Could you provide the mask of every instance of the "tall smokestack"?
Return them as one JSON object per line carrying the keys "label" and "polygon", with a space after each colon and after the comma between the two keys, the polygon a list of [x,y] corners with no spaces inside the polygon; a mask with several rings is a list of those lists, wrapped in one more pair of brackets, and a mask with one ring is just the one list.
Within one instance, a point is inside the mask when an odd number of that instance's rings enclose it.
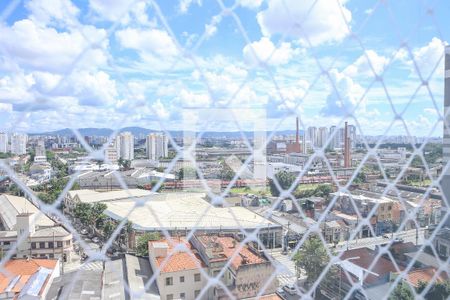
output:
{"label": "tall smokestack", "polygon": [[297,116],[296,119],[296,145],[299,145],[299,120]]}
{"label": "tall smokestack", "polygon": [[[450,45],[445,48],[445,76],[444,99],[444,117],[443,144],[443,168],[445,169],[446,165],[450,163],[450,111],[449,113],[450,107]],[[450,167],[445,172],[442,178],[441,185],[442,192],[443,196],[443,201],[446,201],[446,204],[442,202],[443,214],[448,213],[450,209]],[[450,228],[450,215],[447,215],[447,218],[445,222],[446,226]]]}
{"label": "tall smokestack", "polygon": [[344,168],[349,168],[350,166],[350,154],[349,145],[348,128],[348,124],[349,123],[345,122],[344,137]]}

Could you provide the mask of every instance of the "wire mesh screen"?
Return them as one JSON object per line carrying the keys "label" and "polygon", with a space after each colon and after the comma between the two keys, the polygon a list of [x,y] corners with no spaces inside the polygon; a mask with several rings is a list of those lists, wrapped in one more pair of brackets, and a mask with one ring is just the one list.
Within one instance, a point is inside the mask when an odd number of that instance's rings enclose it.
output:
{"label": "wire mesh screen", "polygon": [[450,297],[449,265],[450,249],[450,179],[449,162],[450,50],[447,46],[450,6],[447,1],[241,0],[118,1],[15,0],[0,3],[0,278],[0,298],[81,299],[446,299]]}

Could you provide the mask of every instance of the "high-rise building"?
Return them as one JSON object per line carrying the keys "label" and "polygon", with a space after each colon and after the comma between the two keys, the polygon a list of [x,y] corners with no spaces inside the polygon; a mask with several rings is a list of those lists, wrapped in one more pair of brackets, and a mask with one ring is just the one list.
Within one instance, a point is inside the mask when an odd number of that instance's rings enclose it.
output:
{"label": "high-rise building", "polygon": [[35,151],[34,162],[39,163],[43,163],[47,161],[46,154],[45,144],[44,140],[40,139],[39,139],[35,148]]}
{"label": "high-rise building", "polygon": [[317,146],[317,128],[315,127],[308,127],[307,132],[307,138],[310,142],[313,147]]}
{"label": "high-rise building", "polygon": [[166,135],[162,134],[154,133],[150,133],[146,138],[146,151],[148,159],[155,160],[168,156],[168,138]]}
{"label": "high-rise building", "polygon": [[356,137],[357,139],[356,130],[356,126],[352,125],[348,125],[348,137],[350,138],[350,142],[351,142],[350,146],[352,149],[356,147]]}
{"label": "high-rise building", "polygon": [[332,137],[329,146],[329,148],[333,150],[337,147],[337,138],[338,134],[336,131],[336,133],[334,132],[338,129],[337,128],[336,126],[331,126],[330,128],[329,135]]}
{"label": "high-rise building", "polygon": [[317,145],[318,147],[322,147],[325,146],[328,138],[328,128],[326,127],[320,127],[318,130],[317,141]]}
{"label": "high-rise building", "polygon": [[8,137],[7,133],[0,133],[0,153],[4,153],[8,152]]}
{"label": "high-rise building", "polygon": [[133,160],[134,158],[134,137],[132,133],[130,132],[124,132],[119,135],[117,140],[119,141],[120,147],[120,155],[119,157],[125,160]]}
{"label": "high-rise building", "polygon": [[[443,202],[443,213],[450,213],[450,147],[450,111],[449,113],[450,107],[450,48],[448,45],[445,50],[445,77],[444,100],[444,118],[445,118],[443,134],[443,152],[444,174],[441,183],[442,192],[444,196],[442,201],[446,201],[446,206]],[[450,227],[450,216],[448,216],[445,222],[446,226]]]}
{"label": "high-rise building", "polygon": [[11,137],[11,152],[14,154],[19,155],[26,154],[26,148],[28,137],[26,134],[13,133]]}

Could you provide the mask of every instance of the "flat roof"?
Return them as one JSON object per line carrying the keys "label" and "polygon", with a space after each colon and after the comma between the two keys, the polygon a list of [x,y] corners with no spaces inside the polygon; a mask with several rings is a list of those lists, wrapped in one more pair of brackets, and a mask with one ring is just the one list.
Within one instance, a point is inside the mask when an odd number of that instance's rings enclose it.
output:
{"label": "flat roof", "polygon": [[16,216],[23,213],[36,213],[35,220],[35,225],[42,227],[49,227],[55,224],[50,218],[43,213],[31,202],[27,199],[22,197],[12,196],[13,195],[2,194],[0,197],[0,217],[3,224],[7,230],[15,230],[16,220]]}
{"label": "flat roof", "polygon": [[89,190],[81,190],[84,192],[79,193],[75,193],[78,192],[74,190],[73,197],[77,196],[80,201],[86,203],[104,202],[108,201],[112,201],[131,198],[136,197],[141,197],[148,196],[154,194],[153,192],[147,190],[137,189],[128,189],[126,190],[121,190],[105,192],[100,192],[92,191],[92,193],[86,192]]}
{"label": "flat roof", "polygon": [[151,230],[158,230],[189,229],[193,228],[202,229],[232,229],[241,228],[250,229],[272,227],[282,227],[243,207],[214,207],[204,199],[206,195],[203,193],[171,193],[157,194],[155,193],[148,197],[143,206],[135,207],[136,201],[131,199],[118,201],[105,202],[107,208],[104,213],[110,217],[117,220],[121,220],[125,218],[132,222],[135,229],[144,231]]}

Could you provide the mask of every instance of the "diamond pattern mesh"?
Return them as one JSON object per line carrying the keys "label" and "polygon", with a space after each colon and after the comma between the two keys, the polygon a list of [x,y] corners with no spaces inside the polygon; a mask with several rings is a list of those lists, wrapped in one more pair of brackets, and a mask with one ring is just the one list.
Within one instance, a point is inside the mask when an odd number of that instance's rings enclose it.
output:
{"label": "diamond pattern mesh", "polygon": [[[112,57],[108,61],[108,69],[117,77],[129,105],[138,110],[144,107],[147,112],[153,114],[160,128],[167,136],[176,153],[164,169],[166,173],[175,172],[178,162],[194,167],[199,177],[199,188],[205,192],[213,205],[223,205],[235,225],[234,236],[239,236],[238,243],[230,257],[216,274],[211,273],[198,262],[198,252],[180,240],[180,235],[191,241],[203,233],[201,224],[208,222],[215,207],[209,205],[201,208],[198,219],[190,220],[190,228],[166,229],[166,222],[146,203],[153,201],[151,196],[141,198],[128,194],[134,203],[128,210],[99,249],[94,249],[77,229],[73,219],[62,213],[60,207],[68,193],[79,180],[81,170],[71,174],[66,186],[53,204],[46,204],[28,187],[8,164],[0,160],[0,168],[41,211],[56,218],[72,233],[74,240],[88,257],[77,270],[64,270],[75,275],[66,285],[75,284],[82,274],[81,270],[95,270],[97,262],[110,260],[108,253],[127,230],[127,220],[137,208],[154,219],[160,228],[161,237],[169,241],[170,247],[189,256],[188,260],[195,261],[205,284],[195,297],[199,299],[212,298],[211,290],[220,291],[223,298],[236,298],[236,286],[231,286],[223,279],[235,261],[250,244],[260,250],[273,269],[272,273],[259,280],[257,290],[253,297],[259,298],[276,292],[273,287],[291,285],[295,296],[282,292],[286,298],[374,299],[384,298],[405,299],[398,296],[398,286],[405,285],[413,297],[425,297],[443,277],[448,279],[449,258],[443,259],[434,242],[449,215],[446,202],[442,200],[443,213],[434,230],[429,232],[424,228],[420,214],[428,204],[435,189],[442,190],[445,186],[444,176],[448,171],[447,163],[440,172],[433,172],[425,156],[426,149],[434,135],[439,135],[442,127],[448,128],[447,118],[434,94],[430,81],[445,58],[445,53],[441,53],[439,60],[425,71],[420,69],[414,49],[410,45],[410,40],[423,23],[428,22],[440,39],[444,40],[434,12],[447,6],[443,1],[414,1],[420,11],[407,35],[399,29],[399,20],[389,0],[373,1],[373,7],[361,24],[354,24],[339,1],[329,0],[329,4],[338,6],[337,13],[347,32],[345,39],[332,57],[322,58],[315,47],[317,43],[308,31],[307,22],[312,18],[311,13],[320,1],[306,1],[302,4],[291,1],[282,1],[292,25],[291,31],[301,36],[301,43],[312,60],[311,68],[317,70],[301,98],[296,98],[293,104],[279,75],[270,67],[271,61],[277,58],[277,47],[264,61],[259,58],[246,29],[248,22],[235,13],[240,3],[218,0],[215,13],[195,43],[184,43],[172,31],[173,16],[166,16],[158,1],[144,1],[160,26],[168,35],[176,47],[176,53],[163,63],[163,71],[139,70],[146,76],[153,76],[160,79],[156,87],[168,86],[173,82],[169,80],[181,67],[190,66],[198,75],[198,82],[207,92],[214,107],[200,107],[184,109],[187,123],[195,113],[200,121],[196,124],[198,132],[191,144],[186,144],[188,132],[183,142],[169,130],[171,125],[167,119],[161,118],[155,106],[139,100],[140,96],[127,79],[125,70]],[[249,166],[253,166],[290,117],[298,117],[300,130],[308,132],[301,106],[314,98],[314,89],[319,89],[328,83],[342,106],[343,112],[337,128],[343,127],[345,122],[353,123],[360,138],[360,155],[350,173],[343,176],[327,151],[339,133],[335,130],[321,146],[313,146],[303,168],[296,175],[294,182],[287,186],[275,176],[272,183],[278,194],[269,205],[254,211],[282,227],[281,245],[274,248],[270,243],[270,228],[263,221],[250,231],[244,221],[225,201]],[[235,28],[236,40],[243,41],[257,62],[257,77],[273,84],[262,91],[289,109],[274,122],[265,124],[269,129],[259,144],[255,142],[260,120],[263,110],[242,105],[239,95],[253,84],[248,76],[244,76],[229,96],[223,97],[209,70],[197,54],[208,38],[212,26],[217,26],[224,23]],[[196,160],[196,146],[208,129],[224,121],[239,131],[249,156],[239,164],[232,179],[219,191]],[[368,66],[370,82],[351,107],[346,106],[332,69],[341,64],[342,52],[347,46],[357,49]],[[309,179],[317,163],[322,164],[325,179],[334,188],[315,223],[307,224],[301,234],[294,232],[299,220],[308,220],[308,211],[297,190]],[[368,169],[379,171],[377,179],[384,183],[376,187],[379,199],[394,199],[390,203],[404,213],[398,225],[387,221],[380,225],[373,220],[379,220],[384,201],[377,201],[371,206],[362,206],[362,197],[354,188]],[[398,48],[393,50],[381,71],[373,63],[373,58],[365,44],[365,29],[374,18],[383,18],[392,31],[385,35],[397,41]],[[86,46],[76,57],[49,93],[58,91],[76,70],[87,54],[115,34],[121,23],[141,1],[130,1],[100,39],[92,39],[79,23],[72,24],[86,41]],[[385,114],[392,117],[376,140],[369,140],[357,112],[364,104],[364,99],[376,89],[384,94],[378,99],[384,103]],[[438,117],[422,143],[414,143],[414,133],[405,117],[420,93],[424,93]],[[400,106],[395,100],[392,83],[385,76],[394,68],[396,60],[402,55],[409,58],[418,81],[410,90],[410,96]],[[405,133],[412,153],[398,170],[393,171],[382,161],[378,152],[388,140],[395,128]],[[127,121],[128,116],[116,120],[117,128],[99,150],[90,146],[76,127],[70,129],[87,153],[86,162],[95,159],[107,162],[104,152]],[[418,159],[423,165],[422,176],[428,180],[412,206],[408,193],[400,186]],[[408,278],[419,266],[423,252],[434,258],[435,270],[422,290],[417,289]],[[345,208],[353,213],[353,218],[339,228],[346,233],[346,238],[335,242],[329,217],[333,211]],[[172,256],[168,255],[160,261],[158,267],[145,277],[146,290],[156,284],[161,273],[170,263]],[[286,223],[281,222],[279,207],[289,199],[298,214]],[[408,260],[399,252],[396,238],[403,238],[407,243],[419,244]],[[21,1],[11,1],[0,14],[0,20],[5,21],[21,5]],[[311,5],[300,21],[291,16],[292,5]],[[146,297],[145,291],[124,283],[125,290],[136,298]],[[30,103],[15,122],[30,122],[28,113],[40,103]],[[127,183],[120,172],[112,172],[110,176],[118,182],[121,189],[128,191]],[[242,115],[248,116],[246,122],[255,123],[254,136],[249,137],[242,123]],[[379,280],[388,283],[374,298],[372,282]],[[1,267],[16,254],[14,247],[2,254]],[[152,185],[152,191],[158,191],[167,182],[162,178]],[[0,46],[1,54],[7,57],[15,54]],[[18,237],[18,245],[28,238],[23,234]],[[284,36],[276,46],[281,46],[288,36]],[[70,297],[64,293],[58,296],[62,299]],[[390,279],[384,278],[387,268]],[[361,262],[352,265],[352,260]],[[376,251],[365,249],[376,247]]]}

